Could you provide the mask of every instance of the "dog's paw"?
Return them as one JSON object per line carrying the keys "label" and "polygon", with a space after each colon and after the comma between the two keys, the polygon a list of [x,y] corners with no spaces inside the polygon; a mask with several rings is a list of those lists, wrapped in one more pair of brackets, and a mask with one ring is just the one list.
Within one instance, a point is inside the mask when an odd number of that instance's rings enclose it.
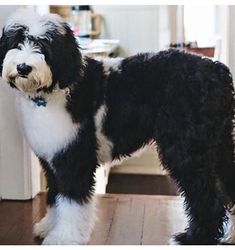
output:
{"label": "dog's paw", "polygon": [[184,233],[179,233],[174,235],[170,238],[169,243],[171,245],[186,245],[190,244],[189,238],[186,232],[182,232]]}
{"label": "dog's paw", "polygon": [[175,237],[176,236],[172,236],[169,240],[169,242],[168,240],[169,245],[180,245],[180,242],[177,241]]}
{"label": "dog's paw", "polygon": [[35,224],[34,227],[33,234],[34,232],[35,237],[43,238],[47,235],[51,228],[52,227],[48,224],[47,220],[45,220],[46,218],[44,217],[41,221]]}
{"label": "dog's paw", "polygon": [[85,234],[84,233],[77,230],[66,230],[66,228],[60,228],[62,229],[55,228],[51,231],[50,231],[44,239],[42,243],[44,245],[83,245],[88,243],[90,236],[91,235]]}
{"label": "dog's paw", "polygon": [[34,225],[33,234],[34,232],[35,237],[44,238],[45,238],[48,233],[52,230],[55,222],[53,218],[54,218],[52,207],[47,213],[45,217],[40,220],[39,222]]}
{"label": "dog's paw", "polygon": [[186,232],[182,232],[184,233],[179,233],[173,236],[172,237],[169,242],[170,244],[175,245],[216,245],[219,243],[216,239],[208,237],[209,236],[199,235],[194,235],[190,234],[190,235]]}
{"label": "dog's paw", "polygon": [[235,215],[233,210],[233,213],[229,214],[229,220],[228,222],[225,226],[225,232],[224,236],[221,241],[223,243],[231,244],[235,244]]}
{"label": "dog's paw", "polygon": [[232,227],[227,230],[229,231],[226,231],[224,236],[221,241],[222,243],[231,244],[235,244],[235,230],[234,226],[230,226]]}

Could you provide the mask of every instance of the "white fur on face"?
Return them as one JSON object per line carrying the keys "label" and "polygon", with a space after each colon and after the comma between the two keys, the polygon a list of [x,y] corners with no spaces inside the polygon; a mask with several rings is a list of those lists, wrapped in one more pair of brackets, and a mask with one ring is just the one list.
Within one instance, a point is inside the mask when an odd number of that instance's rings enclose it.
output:
{"label": "white fur on face", "polygon": [[[27,42],[27,41],[20,45],[20,49],[13,49],[8,51],[3,62],[3,73],[2,71],[3,78],[9,82],[13,82],[18,89],[22,91],[31,93],[35,93],[37,89],[44,87],[49,87],[52,82],[52,73],[49,66],[46,63],[44,55],[40,53],[39,48],[35,47],[32,42]],[[22,77],[18,74],[17,69],[17,65],[24,63],[32,67],[32,71],[28,74],[27,78]]]}
{"label": "white fur on face", "polygon": [[96,209],[95,200],[93,199],[86,203],[82,205],[59,194],[56,199],[56,204],[53,210],[54,215],[50,215],[56,220],[53,223],[53,228],[48,231],[42,244],[49,245],[58,245],[85,244],[88,242],[96,220]]}
{"label": "white fur on face", "polygon": [[68,146],[76,137],[78,133],[79,128],[79,124],[73,123],[72,119],[70,115],[66,109],[66,90],[60,90],[58,89],[44,98],[47,102],[46,107],[42,106],[38,106],[32,101],[27,97],[22,94],[17,93],[17,105],[18,109],[19,119],[22,124],[24,134],[27,141],[31,147],[34,152],[39,156],[50,162],[56,153],[62,150]]}

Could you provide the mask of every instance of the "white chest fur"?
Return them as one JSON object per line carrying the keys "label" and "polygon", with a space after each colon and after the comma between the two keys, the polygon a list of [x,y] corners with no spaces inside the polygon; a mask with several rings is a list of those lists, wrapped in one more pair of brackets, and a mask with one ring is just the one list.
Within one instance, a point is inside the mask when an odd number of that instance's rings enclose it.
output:
{"label": "white chest fur", "polygon": [[74,140],[78,132],[79,124],[73,123],[70,114],[66,110],[65,106],[66,102],[65,92],[61,91],[56,91],[47,98],[47,103],[46,107],[42,106],[37,106],[34,102],[23,96],[19,96],[17,105],[19,109],[19,119],[22,123],[22,125],[25,137],[32,149],[38,156],[42,157],[47,160],[50,161],[56,153],[60,151],[64,148]]}

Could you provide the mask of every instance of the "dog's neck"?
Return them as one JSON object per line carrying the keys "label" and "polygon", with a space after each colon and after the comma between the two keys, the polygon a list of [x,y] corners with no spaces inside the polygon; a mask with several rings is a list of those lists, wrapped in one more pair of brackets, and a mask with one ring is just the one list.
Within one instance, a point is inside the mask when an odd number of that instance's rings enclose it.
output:
{"label": "dog's neck", "polygon": [[27,98],[28,98],[33,102],[39,107],[46,107],[48,102],[54,96],[58,94],[62,93],[66,96],[69,96],[71,91],[71,88],[67,88],[63,89],[59,88],[59,86],[57,83],[52,90],[48,91],[44,88],[39,91],[35,94],[36,93],[31,94],[27,94]]}

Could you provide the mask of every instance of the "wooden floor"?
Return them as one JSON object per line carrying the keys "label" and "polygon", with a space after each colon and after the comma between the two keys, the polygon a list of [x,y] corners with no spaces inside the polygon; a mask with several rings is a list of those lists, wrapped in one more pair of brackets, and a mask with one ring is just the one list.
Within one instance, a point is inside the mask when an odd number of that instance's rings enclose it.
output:
{"label": "wooden floor", "polygon": [[[176,196],[133,195],[115,194],[110,194],[97,196],[99,220],[96,225],[89,244],[101,245],[130,244],[136,245],[159,244],[168,244],[169,236],[183,230],[186,224],[183,209],[182,200]],[[32,232],[32,225],[44,216],[45,210],[45,195],[41,194],[32,201],[0,201],[0,245],[31,244],[40,244],[41,242],[33,237]]]}

